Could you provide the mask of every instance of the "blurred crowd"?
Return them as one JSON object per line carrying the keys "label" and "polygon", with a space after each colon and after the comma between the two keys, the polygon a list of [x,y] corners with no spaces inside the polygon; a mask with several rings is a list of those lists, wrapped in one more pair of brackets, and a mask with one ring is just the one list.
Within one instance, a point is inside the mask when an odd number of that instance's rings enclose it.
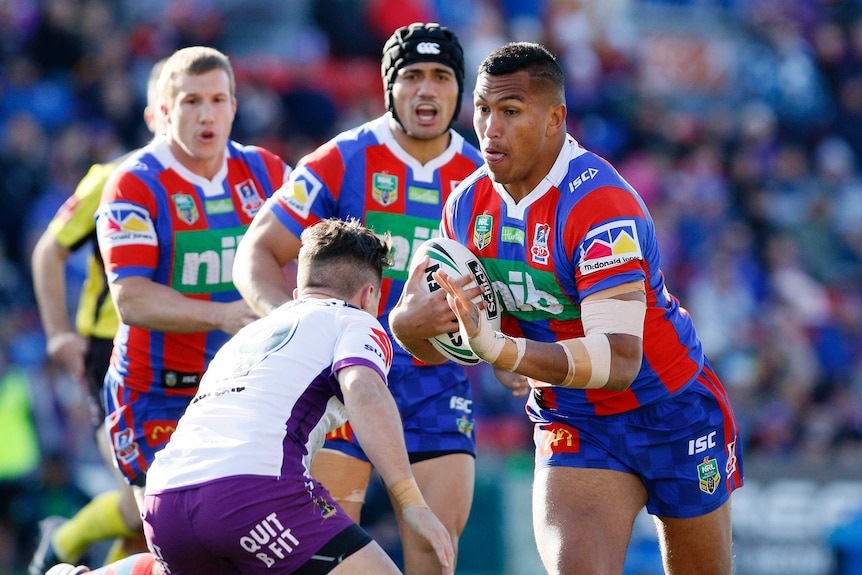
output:
{"label": "blurred crowd", "polygon": [[[470,94],[475,68],[489,51],[510,40],[539,40],[558,56],[568,77],[569,133],[613,163],[646,200],[659,231],[668,286],[693,316],[711,362],[729,390],[745,439],[746,456],[859,466],[862,453],[862,3],[850,0],[602,0],[169,0],[0,0],[0,437],[0,557],[11,557],[9,537],[32,537],[25,529],[8,529],[76,505],[82,496],[69,478],[81,462],[98,462],[80,385],[48,362],[30,281],[29,253],[50,219],[90,166],[145,144],[150,136],[142,120],[147,75],[153,63],[182,46],[205,43],[228,53],[236,67],[239,110],[232,137],[245,143],[258,143],[280,154],[290,165],[326,139],[384,111],[378,58],[383,41],[397,26],[414,21],[438,21],[457,31],[467,58],[466,100],[457,128],[472,142]],[[531,434],[521,405],[482,368],[470,370],[475,386],[480,449],[505,453],[529,448]],[[83,254],[72,257],[68,271],[70,287],[84,280]],[[78,294],[71,291],[68,304],[74,310]]]}

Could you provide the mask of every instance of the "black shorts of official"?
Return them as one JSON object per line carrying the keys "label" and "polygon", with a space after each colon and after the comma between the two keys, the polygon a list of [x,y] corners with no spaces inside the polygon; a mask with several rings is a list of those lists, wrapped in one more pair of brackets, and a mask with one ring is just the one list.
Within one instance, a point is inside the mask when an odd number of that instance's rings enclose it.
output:
{"label": "black shorts of official", "polygon": [[89,395],[88,400],[92,425],[97,428],[103,424],[106,414],[102,399],[102,390],[107,370],[109,366],[113,345],[113,340],[90,336],[87,352],[84,359],[85,374]]}

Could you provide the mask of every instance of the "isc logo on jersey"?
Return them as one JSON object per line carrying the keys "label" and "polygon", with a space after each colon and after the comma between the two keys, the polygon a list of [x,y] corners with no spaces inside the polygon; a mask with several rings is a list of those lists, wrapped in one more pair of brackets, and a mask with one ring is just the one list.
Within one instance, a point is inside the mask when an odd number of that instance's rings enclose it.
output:
{"label": "isc logo on jersey", "polygon": [[304,219],[308,219],[313,204],[322,187],[322,182],[310,171],[304,166],[299,166],[292,171],[288,180],[276,193],[277,198],[291,210]]}
{"label": "isc logo on jersey", "polygon": [[620,265],[633,259],[643,259],[638,237],[637,228],[634,220],[620,220],[595,227],[589,231],[579,247],[579,270],[584,275]]}
{"label": "isc logo on jersey", "polygon": [[157,239],[154,225],[147,210],[134,204],[126,202],[115,202],[100,206],[97,216],[101,245],[102,249],[106,249],[135,244],[153,246],[157,245]]}

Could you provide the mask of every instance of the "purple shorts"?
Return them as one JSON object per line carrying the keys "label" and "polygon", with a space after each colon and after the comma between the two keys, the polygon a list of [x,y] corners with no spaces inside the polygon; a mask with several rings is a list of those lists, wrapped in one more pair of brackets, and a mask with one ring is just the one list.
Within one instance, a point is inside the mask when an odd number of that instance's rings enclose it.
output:
{"label": "purple shorts", "polygon": [[327,573],[345,558],[371,542],[371,538],[347,516],[318,482],[301,478],[282,479],[254,476],[234,476],[195,486],[146,495],[143,517],[148,546],[167,573],[174,575],[194,575],[233,574],[254,575]]}

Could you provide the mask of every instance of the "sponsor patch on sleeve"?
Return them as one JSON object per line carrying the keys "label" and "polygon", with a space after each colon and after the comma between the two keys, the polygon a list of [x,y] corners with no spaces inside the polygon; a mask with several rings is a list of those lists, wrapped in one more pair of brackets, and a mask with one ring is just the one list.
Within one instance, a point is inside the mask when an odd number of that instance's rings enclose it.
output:
{"label": "sponsor patch on sleeve", "polygon": [[638,237],[636,224],[634,220],[629,219],[616,221],[598,226],[589,231],[579,247],[579,268],[582,275],[586,275],[602,270],[618,266],[634,259],[643,259]]}
{"label": "sponsor patch on sleeve", "polygon": [[291,210],[305,220],[309,217],[313,203],[322,187],[321,181],[304,166],[299,166],[293,170],[289,179],[276,193],[279,200]]}
{"label": "sponsor patch on sleeve", "polygon": [[114,202],[99,207],[99,224],[98,234],[102,245],[110,248],[128,245],[143,245],[156,246],[158,242],[154,224],[148,211],[137,205],[126,202]]}

